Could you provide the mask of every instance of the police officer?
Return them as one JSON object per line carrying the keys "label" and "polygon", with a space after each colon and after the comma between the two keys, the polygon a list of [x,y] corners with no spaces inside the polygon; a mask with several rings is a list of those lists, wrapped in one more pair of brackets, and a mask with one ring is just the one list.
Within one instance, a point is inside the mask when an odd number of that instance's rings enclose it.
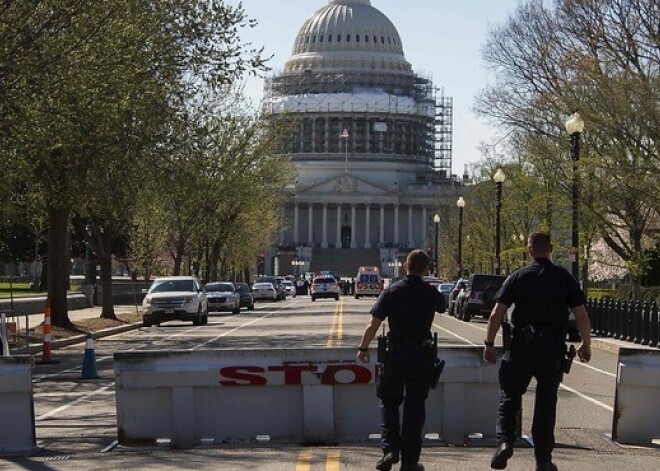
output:
{"label": "police officer", "polygon": [[590,323],[585,307],[586,299],[575,278],[563,268],[553,264],[551,260],[552,246],[549,233],[535,232],[528,237],[528,251],[533,259],[532,263],[515,272],[509,276],[497,294],[497,302],[489,318],[484,353],[484,360],[493,364],[497,359],[497,352],[494,347],[494,340],[510,306],[515,305],[512,315],[513,331],[510,349],[506,351],[501,363],[499,377],[501,390],[497,426],[498,447],[490,462],[493,469],[505,469],[509,458],[513,455],[513,447],[516,437],[517,415],[521,408],[521,399],[533,376],[537,382],[532,431],[537,471],[556,471],[557,467],[552,461],[556,412],[557,392],[562,376],[562,363],[566,350],[565,340],[569,317],[569,307],[573,311],[582,342],[577,352],[580,361],[587,362],[591,359],[590,338]]}
{"label": "police officer", "polygon": [[[422,444],[422,432],[425,420],[425,401],[429,390],[434,359],[431,328],[435,312],[445,312],[444,297],[441,293],[424,281],[422,277],[428,273],[429,257],[424,251],[416,249],[410,253],[404,266],[408,275],[384,290],[371,310],[372,317],[362,337],[357,357],[360,362],[370,362],[368,347],[384,320],[388,319],[390,331],[388,337],[390,346],[377,384],[377,395],[380,400],[383,456],[376,465],[376,469],[388,471],[401,459],[401,471],[423,471],[424,467],[419,462]],[[403,402],[403,417],[400,425],[399,407]]]}

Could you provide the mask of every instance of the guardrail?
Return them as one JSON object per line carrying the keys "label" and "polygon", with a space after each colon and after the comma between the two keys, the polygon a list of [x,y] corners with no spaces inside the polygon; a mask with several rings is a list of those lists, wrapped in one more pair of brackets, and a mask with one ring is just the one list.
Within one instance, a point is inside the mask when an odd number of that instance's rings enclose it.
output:
{"label": "guardrail", "polygon": [[31,370],[32,366],[32,358],[28,356],[9,356],[0,358],[0,425],[0,454],[7,455],[29,454],[36,449],[35,426]]}
{"label": "guardrail", "polygon": [[588,299],[587,307],[592,323],[592,332],[597,336],[610,337],[653,347],[660,347],[660,326],[658,305],[654,303],[636,301],[616,300],[606,298],[596,300]]}
{"label": "guardrail", "polygon": [[622,348],[619,353],[612,435],[613,440],[621,443],[650,446],[660,440],[660,409],[658,402],[660,395],[660,351]]}
{"label": "guardrail", "polygon": [[[189,448],[201,443],[256,439],[267,435],[272,441],[285,442],[327,444],[350,441],[367,441],[370,435],[380,433],[380,417],[375,388],[378,367],[376,363],[356,364],[354,349],[277,350],[238,350],[123,352],[114,353],[118,438],[120,444],[152,444],[167,438],[178,448]],[[426,433],[437,433],[444,442],[464,445],[470,433],[480,433],[485,437],[494,435],[499,393],[497,366],[484,364],[480,347],[442,347],[438,354],[447,363],[438,388],[431,391],[427,404]]]}

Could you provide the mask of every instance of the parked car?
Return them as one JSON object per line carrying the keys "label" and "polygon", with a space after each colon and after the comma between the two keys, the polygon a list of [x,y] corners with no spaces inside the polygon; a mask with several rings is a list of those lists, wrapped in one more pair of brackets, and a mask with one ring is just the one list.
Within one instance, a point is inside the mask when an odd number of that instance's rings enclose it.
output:
{"label": "parked car", "polygon": [[469,322],[474,315],[482,315],[485,319],[489,315],[495,303],[495,296],[507,277],[502,275],[474,274],[470,276],[461,305],[461,309],[458,314],[463,321]]}
{"label": "parked car", "polygon": [[251,289],[247,283],[235,283],[236,288],[238,293],[240,297],[240,307],[245,307],[249,310],[254,310],[255,304],[254,298]]}
{"label": "parked car", "polygon": [[296,297],[296,288],[293,282],[289,280],[286,280],[282,282],[284,287],[287,295],[291,295],[292,297]]}
{"label": "parked car", "polygon": [[320,298],[332,298],[338,301],[339,299],[340,293],[338,284],[335,278],[331,277],[316,277],[313,281],[311,287],[311,300],[315,301]]}
{"label": "parked car", "polygon": [[207,293],[209,311],[213,312],[230,311],[235,314],[240,313],[240,295],[237,291],[236,286],[230,282],[210,282],[205,285],[205,289]]}
{"label": "parked car", "polygon": [[205,291],[197,278],[190,276],[182,277],[170,277],[156,278],[147,292],[143,302],[143,326],[148,327],[154,324],[159,325],[162,321],[175,320],[192,321],[194,326],[208,324],[208,305]]}
{"label": "parked car", "polygon": [[436,288],[440,285],[442,284],[442,280],[441,280],[434,276],[427,276],[423,277],[423,280],[432,286]]}
{"label": "parked car", "polygon": [[264,300],[277,301],[279,298],[279,294],[272,282],[257,282],[253,284],[252,293],[254,300]]}
{"label": "parked car", "polygon": [[455,308],[457,304],[457,299],[460,293],[467,285],[467,280],[459,279],[455,284],[452,290],[449,295],[448,310],[448,314],[451,316],[457,316],[456,312],[458,311]]}
{"label": "parked car", "polygon": [[284,278],[272,276],[262,276],[264,277],[259,277],[255,279],[254,283],[271,283],[276,290],[277,294],[277,300],[282,300],[286,299],[286,294],[285,289],[282,283],[283,279]]}
{"label": "parked car", "polygon": [[450,294],[454,288],[454,283],[442,283],[438,285],[437,284],[437,288],[440,293],[442,293],[445,299],[445,305],[448,309],[449,304],[449,300]]}

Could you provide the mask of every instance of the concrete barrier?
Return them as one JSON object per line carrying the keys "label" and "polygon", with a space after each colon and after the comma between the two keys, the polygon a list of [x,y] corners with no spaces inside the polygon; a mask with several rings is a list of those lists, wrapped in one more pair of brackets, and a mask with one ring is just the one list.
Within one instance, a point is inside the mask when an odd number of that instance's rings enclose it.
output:
{"label": "concrete barrier", "polygon": [[[170,439],[177,448],[190,448],[203,441],[254,440],[259,436],[268,436],[272,441],[281,442],[328,444],[351,441],[367,441],[370,434],[380,434],[380,416],[375,390],[378,364],[355,364],[355,349],[272,350],[244,350],[121,352],[114,354],[115,361],[118,438],[121,444],[152,444],[161,439]],[[427,403],[426,433],[438,433],[442,441],[463,445],[470,433],[480,433],[486,436],[494,436],[499,392],[497,366],[484,364],[480,347],[448,347],[440,349],[439,356],[447,362],[439,387],[430,393]]]}
{"label": "concrete barrier", "polygon": [[0,358],[0,455],[15,455],[28,454],[36,449],[35,426],[31,371],[32,367],[32,358],[28,356],[10,356]]}
{"label": "concrete barrier", "polygon": [[630,348],[620,348],[619,353],[616,384],[615,406],[612,435],[613,440],[622,443],[651,446],[654,440],[660,440],[660,351]]}
{"label": "concrete barrier", "polygon": [[[34,297],[14,298],[12,311],[12,305],[9,299],[3,298],[0,302],[0,312],[6,312],[8,316],[15,315],[36,314],[43,313],[47,296],[36,296]],[[81,293],[72,293],[67,295],[68,310],[82,309],[90,307],[87,298]]]}

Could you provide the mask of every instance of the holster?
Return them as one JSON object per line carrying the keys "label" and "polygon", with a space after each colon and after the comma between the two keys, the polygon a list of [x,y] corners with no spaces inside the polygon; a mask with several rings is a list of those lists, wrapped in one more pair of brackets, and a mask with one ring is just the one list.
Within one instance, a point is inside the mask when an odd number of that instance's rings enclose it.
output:
{"label": "holster", "polygon": [[561,360],[561,372],[565,374],[569,374],[570,373],[573,362],[576,355],[576,350],[574,346],[575,345],[571,345],[565,352]]}
{"label": "holster", "polygon": [[509,351],[511,350],[512,340],[512,327],[510,322],[506,318],[502,324],[502,328],[503,346],[504,350]]}
{"label": "holster", "polygon": [[434,333],[432,353],[433,357],[433,364],[431,372],[430,381],[430,388],[435,390],[437,386],[445,365],[445,361],[438,358],[438,336],[437,332]]}
{"label": "holster", "polygon": [[389,348],[389,340],[387,335],[379,335],[377,339],[377,362],[381,364],[381,365],[385,363],[387,355]]}

